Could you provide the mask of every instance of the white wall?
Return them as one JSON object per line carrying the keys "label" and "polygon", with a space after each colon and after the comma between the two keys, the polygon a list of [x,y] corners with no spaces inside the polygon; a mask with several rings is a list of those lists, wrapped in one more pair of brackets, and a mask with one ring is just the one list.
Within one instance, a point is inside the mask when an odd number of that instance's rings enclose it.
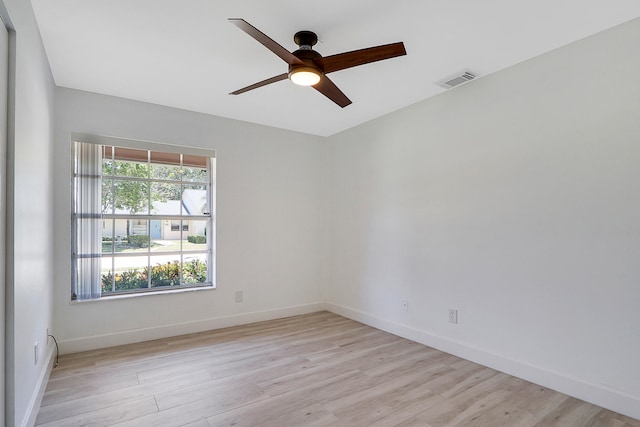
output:
{"label": "white wall", "polygon": [[[54,92],[53,82],[29,0],[4,0],[4,6],[15,29],[12,55],[13,63],[10,73],[14,82],[9,92],[9,130],[7,164],[7,212],[6,355],[6,425],[21,426],[31,423],[39,404],[39,395],[51,358],[51,347],[47,343],[46,329],[52,325],[52,216],[51,152],[52,114]],[[39,363],[34,363],[34,345],[37,341],[39,345]]]}
{"label": "white wall", "polygon": [[[161,106],[67,89],[58,88],[56,92],[55,177],[56,198],[54,207],[56,252],[55,273],[55,325],[62,351],[69,352],[155,338],[317,310],[320,306],[324,271],[321,256],[324,207],[321,191],[325,185],[323,168],[326,157],[322,138]],[[70,132],[105,135],[217,150],[217,289],[184,293],[70,304]],[[234,303],[235,291],[243,291],[244,303]]]}
{"label": "white wall", "polygon": [[[325,296],[332,310],[634,416],[640,419],[640,84],[634,74],[640,67],[640,18],[623,25],[499,72],[331,138],[332,158],[331,278]],[[449,308],[459,309],[459,325],[448,324]],[[402,300],[409,300],[409,311],[401,311]]]}

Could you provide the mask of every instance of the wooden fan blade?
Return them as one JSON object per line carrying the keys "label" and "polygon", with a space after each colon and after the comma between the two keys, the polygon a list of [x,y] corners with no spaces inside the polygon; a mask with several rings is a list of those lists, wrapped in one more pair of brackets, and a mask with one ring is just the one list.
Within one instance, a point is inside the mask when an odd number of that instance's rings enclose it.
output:
{"label": "wooden fan blade", "polygon": [[313,87],[321,93],[330,99],[338,105],[343,108],[352,103],[342,91],[326,76],[322,76],[321,80],[315,85],[311,87]]}
{"label": "wooden fan blade", "polygon": [[231,91],[230,95],[237,95],[266,85],[277,82],[282,80],[286,80],[289,74],[285,73],[280,75],[272,77],[251,85],[232,92]]}
{"label": "wooden fan blade", "polygon": [[244,20],[239,18],[228,18],[229,22],[235,25],[270,50],[290,65],[295,64],[302,64],[302,61],[300,60],[290,52],[265,34]]}
{"label": "wooden fan blade", "polygon": [[323,58],[322,61],[324,73],[329,73],[357,66],[377,61],[388,59],[399,56],[406,55],[406,51],[403,42],[389,44],[357,50],[329,56]]}

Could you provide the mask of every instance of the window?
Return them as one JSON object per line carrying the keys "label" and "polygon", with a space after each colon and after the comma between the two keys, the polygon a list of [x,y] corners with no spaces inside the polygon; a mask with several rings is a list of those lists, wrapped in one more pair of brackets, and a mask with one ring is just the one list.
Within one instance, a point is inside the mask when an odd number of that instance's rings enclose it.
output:
{"label": "window", "polygon": [[[112,138],[98,138],[109,143],[74,142],[73,183],[73,262],[72,299],[84,300],[122,294],[185,288],[214,286],[214,234],[215,157],[213,151],[185,149],[181,147],[161,146]],[[128,142],[134,146],[124,145]]]}

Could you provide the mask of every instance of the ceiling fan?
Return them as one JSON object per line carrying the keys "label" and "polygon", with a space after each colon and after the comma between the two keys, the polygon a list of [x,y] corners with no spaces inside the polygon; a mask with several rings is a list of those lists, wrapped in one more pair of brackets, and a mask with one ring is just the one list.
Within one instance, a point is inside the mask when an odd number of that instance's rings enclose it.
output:
{"label": "ceiling fan", "polygon": [[229,18],[230,22],[245,32],[285,61],[289,66],[288,72],[272,77],[229,93],[236,95],[289,78],[293,82],[299,85],[312,87],[343,108],[352,103],[350,99],[326,76],[329,73],[373,62],[388,59],[407,54],[403,42],[387,44],[333,55],[325,57],[312,49],[318,40],[317,35],[310,31],[299,31],[294,36],[294,41],[300,47],[296,51],[290,52],[279,44],[243,19],[235,18]]}

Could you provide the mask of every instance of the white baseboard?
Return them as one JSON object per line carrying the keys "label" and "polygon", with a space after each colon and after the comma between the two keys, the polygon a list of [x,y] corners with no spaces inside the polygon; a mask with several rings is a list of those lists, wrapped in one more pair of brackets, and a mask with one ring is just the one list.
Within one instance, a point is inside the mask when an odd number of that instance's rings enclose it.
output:
{"label": "white baseboard", "polygon": [[98,349],[133,343],[165,338],[216,329],[299,315],[325,310],[325,306],[323,302],[263,311],[211,318],[197,321],[143,328],[66,340],[59,340],[60,354],[66,354]]}
{"label": "white baseboard", "polygon": [[385,320],[357,310],[331,303],[325,303],[325,309],[334,313],[385,331],[494,369],[540,385],[634,418],[640,419],[640,398],[601,386],[589,383],[558,373],[512,360],[466,344],[431,334],[427,332]]}
{"label": "white baseboard", "polygon": [[42,370],[39,377],[33,394],[30,400],[24,419],[19,425],[22,427],[33,427],[35,423],[41,404],[45,390],[46,389],[55,360],[55,347],[50,343],[49,343]]}

